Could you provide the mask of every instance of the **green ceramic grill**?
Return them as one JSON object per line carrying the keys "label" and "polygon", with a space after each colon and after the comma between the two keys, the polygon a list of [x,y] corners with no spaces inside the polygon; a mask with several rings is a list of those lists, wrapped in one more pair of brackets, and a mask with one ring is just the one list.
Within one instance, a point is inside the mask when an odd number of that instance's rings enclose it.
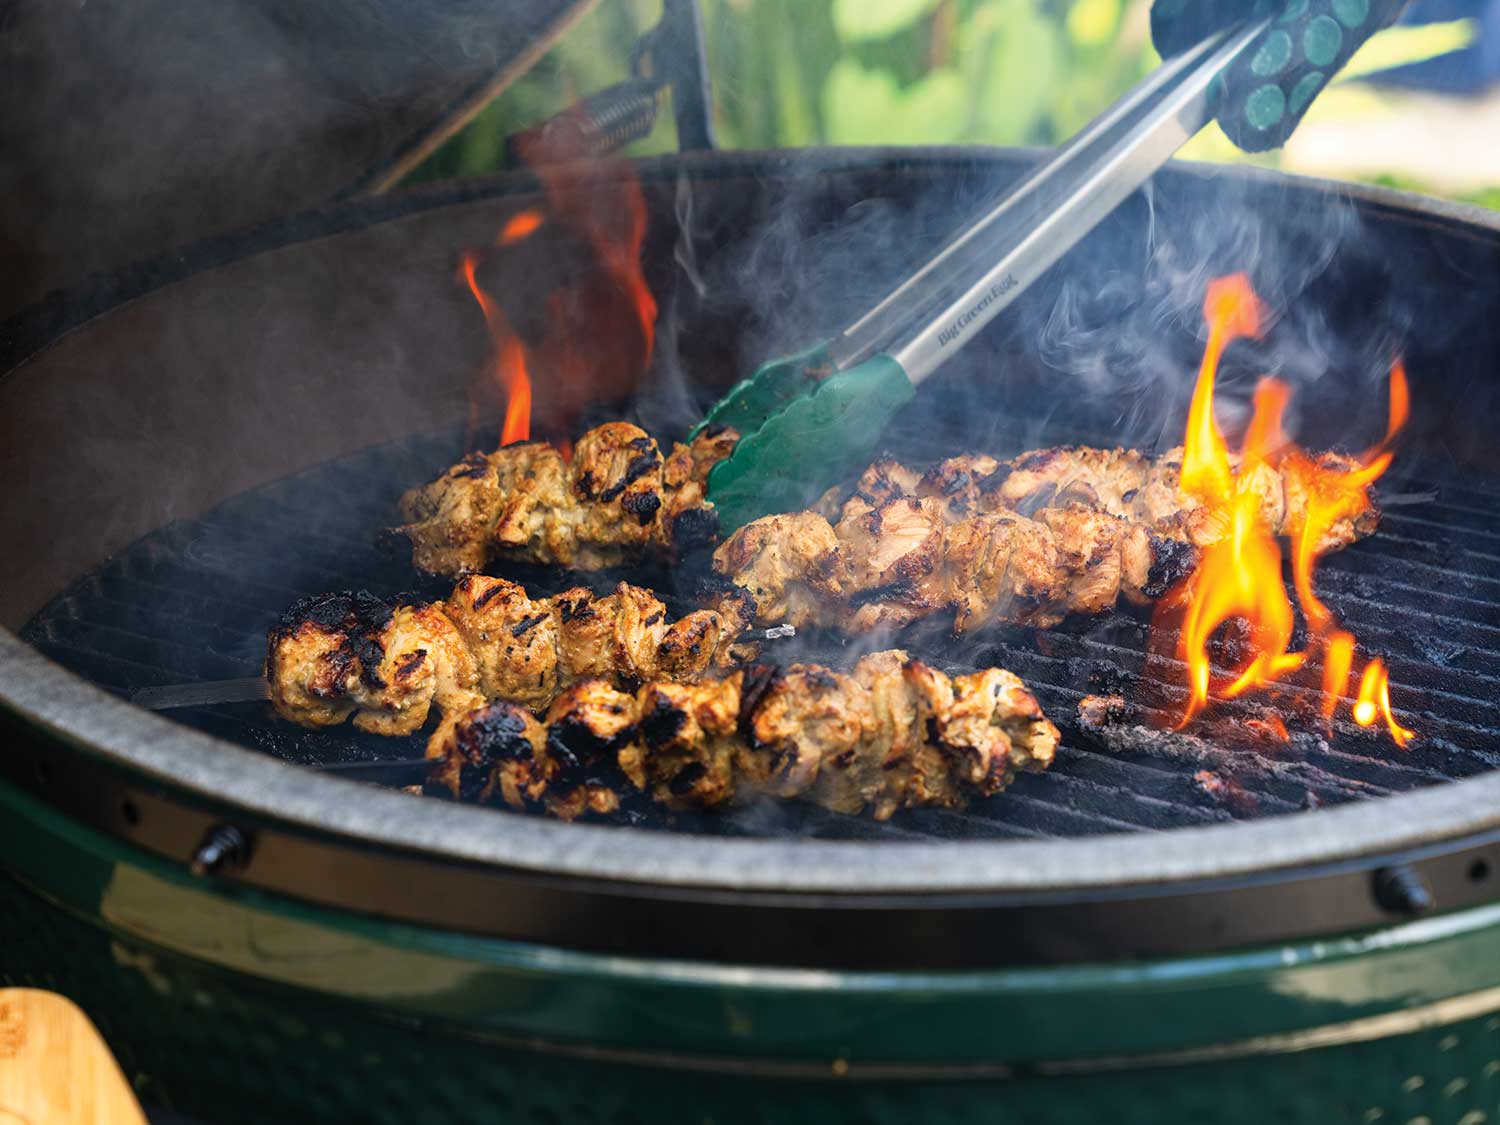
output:
{"label": "green ceramic grill", "polygon": [[[948,669],[996,662],[1022,674],[1064,731],[1056,766],[962,812],[905,812],[887,822],[767,804],[706,816],[570,824],[408,795],[404,743],[292,731],[254,702],[149,714],[126,701],[139,687],[254,674],[267,625],[298,592],[411,579],[371,541],[397,493],[462,448],[465,379],[485,341],[447,267],[537,197],[526,176],[352,203],[193,250],[60,295],[11,322],[3,336],[6,582],[0,584],[0,982],[61,990],[85,1007],[150,1106],[203,1121],[1427,1122],[1477,1124],[1500,1115],[1500,758],[1498,587],[1489,564],[1500,473],[1493,451],[1500,228],[1492,216],[1392,193],[1244,172],[1169,169],[1086,239],[916,396],[882,440],[911,461],[970,445],[1002,451],[1073,440],[1145,441],[1188,388],[1135,381],[1107,395],[1048,341],[1057,308],[1074,309],[1071,339],[1155,350],[1190,371],[1200,293],[1175,307],[1158,265],[1248,266],[1291,338],[1355,341],[1328,375],[1303,387],[1309,445],[1384,423],[1361,377],[1389,334],[1405,338],[1415,406],[1379,533],[1331,563],[1326,597],[1389,662],[1399,713],[1421,736],[1404,752],[1355,727],[1258,755],[1203,743],[1195,760],[1102,749],[1071,718],[1082,693],[1147,690],[1143,617],[1127,610],[1049,632],[908,638],[912,649]],[[655,233],[645,251],[652,291],[678,301],[678,348],[694,380],[632,407],[691,418],[774,340],[810,339],[871,302],[872,254],[917,262],[982,198],[1032,167],[1024,152],[851,151],[682,155],[639,166]],[[698,269],[723,282],[701,301],[680,277],[673,217],[684,189],[716,223],[692,245]],[[1206,218],[1227,199],[1255,236],[1258,260],[1245,263],[1246,238]],[[784,324],[765,319],[769,290],[791,293]],[[379,409],[350,411],[350,371]],[[851,289],[824,284],[831,254]]]}

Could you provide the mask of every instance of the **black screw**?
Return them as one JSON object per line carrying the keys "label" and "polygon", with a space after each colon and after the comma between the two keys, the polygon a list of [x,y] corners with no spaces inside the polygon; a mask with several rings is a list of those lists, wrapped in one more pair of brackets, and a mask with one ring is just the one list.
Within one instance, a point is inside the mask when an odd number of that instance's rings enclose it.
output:
{"label": "black screw", "polygon": [[1412,867],[1403,864],[1378,869],[1374,876],[1374,895],[1377,903],[1388,912],[1414,917],[1429,913],[1435,908],[1436,902],[1430,886],[1424,877]]}
{"label": "black screw", "polygon": [[250,846],[245,834],[232,825],[219,825],[209,831],[191,858],[190,869],[195,875],[202,876],[208,874],[229,874],[241,868],[249,858]]}

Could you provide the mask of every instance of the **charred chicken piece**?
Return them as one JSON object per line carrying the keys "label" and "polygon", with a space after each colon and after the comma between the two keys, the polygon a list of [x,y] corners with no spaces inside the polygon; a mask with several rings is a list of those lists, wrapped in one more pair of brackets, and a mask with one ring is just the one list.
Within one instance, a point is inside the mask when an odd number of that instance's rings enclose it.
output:
{"label": "charred chicken piece", "polygon": [[754,649],[735,644],[748,618],[748,608],[726,601],[721,611],[700,610],[670,622],[665,607],[650,591],[623,583],[603,598],[581,588],[533,601],[518,584],[488,576],[471,576],[459,582],[445,603],[392,606],[366,593],[326,595],[298,602],[270,632],[266,672],[274,708],[284,718],[308,727],[334,726],[351,718],[360,729],[387,735],[407,735],[422,727],[434,705],[443,715],[464,712],[495,698],[541,710],[561,691],[580,681],[599,678],[631,686],[644,680],[689,681],[753,655]]}
{"label": "charred chicken piece", "polygon": [[542,721],[512,704],[495,703],[446,719],[429,741],[430,788],[459,798],[502,801],[515,808],[542,808],[565,819],[614,809],[627,797],[641,795],[671,808],[709,808],[762,795],[804,799],[841,813],[867,812],[882,820],[901,807],[957,807],[1002,790],[1019,770],[1040,771],[1052,763],[1059,736],[1019,678],[995,667],[952,679],[896,650],[867,655],[846,675],[811,664],[782,669],[757,666],[697,684],[647,682],[630,693],[599,680],[576,684],[558,697]]}
{"label": "charred chicken piece", "polygon": [[482,702],[474,656],[454,626],[437,606],[392,605],[363,592],[320,596],[299,602],[270,630],[266,673],[274,708],[282,716],[307,727],[335,726],[351,718],[359,729],[386,735],[409,735],[421,727],[434,703],[443,711],[468,709]]}
{"label": "charred chicken piece", "polygon": [[515,443],[488,454],[473,453],[431,482],[404,494],[399,507],[405,523],[392,531],[410,542],[415,568],[430,574],[457,576],[479,572],[495,560],[513,560],[592,570],[618,565],[654,553],[669,557],[689,547],[711,544],[717,537],[717,516],[704,494],[708,471],[731,452],[739,436],[732,429],[707,430],[688,445],[677,444],[664,459],[654,439],[632,424],[615,421],[589,430],[578,440],[571,463],[557,449],[543,442]]}
{"label": "charred chicken piece", "polygon": [[[1225,533],[1206,509],[1179,494],[1180,449],[1154,460],[1134,451],[1081,448],[1042,449],[1003,463],[982,454],[951,458],[924,474],[887,459],[871,465],[848,492],[832,491],[812,511],[767,517],[737,530],[714,554],[715,571],[756,603],[756,620],[831,627],[854,633],[904,625],[935,614],[953,612],[955,631],[1000,621],[1050,627],[1072,613],[1099,613],[1123,599],[1139,605],[1160,596],[1195,567],[1198,550]],[[1311,459],[1290,455],[1277,467],[1259,466],[1251,479],[1267,527],[1288,535],[1300,525],[1320,471],[1354,469],[1356,462],[1333,453]],[[1340,548],[1374,531],[1379,512],[1355,495],[1321,539],[1321,550]]]}

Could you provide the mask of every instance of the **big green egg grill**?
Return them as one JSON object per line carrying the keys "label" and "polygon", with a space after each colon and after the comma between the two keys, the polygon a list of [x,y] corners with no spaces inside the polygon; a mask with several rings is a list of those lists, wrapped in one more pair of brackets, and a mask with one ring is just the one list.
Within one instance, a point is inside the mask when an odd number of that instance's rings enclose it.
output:
{"label": "big green egg grill", "polygon": [[[182,252],[52,297],[0,331],[0,450],[4,451],[0,601],[0,984],[53,988],[77,1000],[99,1026],[147,1105],[207,1122],[1382,1122],[1427,1125],[1500,1121],[1500,574],[1500,462],[1493,436],[1500,423],[1500,221],[1470,208],[1265,173],[1175,167],[1127,203],[919,393],[882,441],[910,461],[1077,441],[1165,448],[1179,435],[1196,354],[1203,280],[1243,268],[1280,317],[1263,342],[1230,352],[1221,391],[1231,405],[1268,369],[1294,383],[1297,433],[1309,447],[1366,445],[1384,424],[1383,372],[1398,347],[1412,379],[1414,416],[1382,494],[1379,532],[1324,564],[1323,596],[1389,666],[1397,714],[1420,735],[1406,751],[1359,727],[1251,751],[1200,740],[1194,755],[1109,751],[1087,740],[1073,717],[1082,694],[1163,690],[1143,660],[1149,616],[1123,611],[1045,631],[913,632],[900,641],[941,668],[999,664],[1024,676],[1065,735],[1056,766],[964,811],[903,812],[887,823],[768,803],[697,817],[640,814],[573,824],[411,795],[413,743],[289,728],[256,702],[147,713],[127,701],[140,686],[254,675],[268,624],[299,595],[349,587],[392,593],[419,580],[376,541],[396,495],[463,450],[467,382],[489,343],[453,264],[540,196],[521,174],[337,205]],[[842,322],[1033,160],[1024,152],[921,149],[686,154],[638,164],[650,218],[644,262],[662,310],[653,378],[627,402],[599,402],[597,419],[627,411],[670,437],[757,360]],[[586,251],[545,227],[496,281],[520,324],[557,278],[587,266]],[[810,635],[767,656],[852,661],[858,650]],[[688,567],[636,575],[686,604],[699,577]],[[576,576],[517,570],[512,577],[552,589]]]}

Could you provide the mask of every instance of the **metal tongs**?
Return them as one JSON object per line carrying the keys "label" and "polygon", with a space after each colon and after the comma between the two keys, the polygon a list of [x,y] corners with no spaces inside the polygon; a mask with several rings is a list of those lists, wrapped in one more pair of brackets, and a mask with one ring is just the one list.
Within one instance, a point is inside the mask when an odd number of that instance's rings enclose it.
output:
{"label": "metal tongs", "polygon": [[736,386],[712,408],[698,429],[711,425],[733,425],[742,435],[732,456],[714,467],[707,482],[725,533],[764,514],[801,508],[816,492],[866,464],[882,430],[920,384],[1145,181],[1214,117],[1213,82],[1272,21],[1267,17],[1224,30],[1167,61],[1079,133],[879,303],[834,338],[795,355],[771,361]]}

